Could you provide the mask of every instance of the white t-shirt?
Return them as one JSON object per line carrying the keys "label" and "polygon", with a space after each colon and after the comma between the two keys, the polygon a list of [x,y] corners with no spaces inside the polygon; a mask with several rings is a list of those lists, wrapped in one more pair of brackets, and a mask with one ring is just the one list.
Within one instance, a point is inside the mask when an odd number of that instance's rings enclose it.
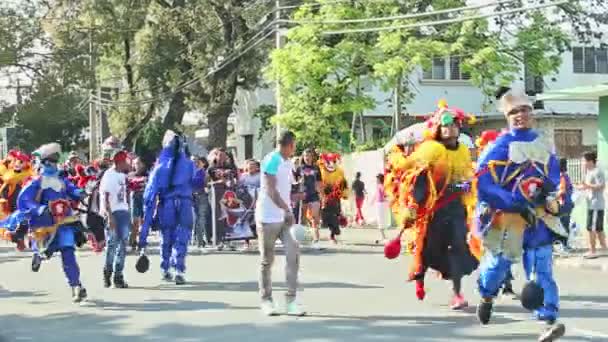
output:
{"label": "white t-shirt", "polygon": [[285,212],[274,203],[268,194],[266,187],[266,183],[264,179],[267,175],[275,176],[277,181],[276,183],[277,189],[281,197],[286,204],[290,205],[291,186],[293,181],[293,176],[294,164],[288,159],[284,159],[281,155],[279,151],[274,151],[265,156],[261,164],[262,181],[256,208],[256,221],[263,223],[281,223],[285,221]]}
{"label": "white t-shirt", "polygon": [[100,213],[105,214],[106,212],[106,193],[109,193],[109,201],[112,212],[123,210],[129,210],[127,199],[126,174],[119,172],[113,167],[105,172],[101,180],[99,189],[100,195]]}

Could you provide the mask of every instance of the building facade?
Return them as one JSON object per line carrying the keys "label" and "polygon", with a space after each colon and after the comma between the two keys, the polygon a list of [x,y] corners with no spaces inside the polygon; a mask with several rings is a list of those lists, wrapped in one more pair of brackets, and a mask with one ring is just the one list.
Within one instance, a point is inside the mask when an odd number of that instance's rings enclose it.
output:
{"label": "building facade", "polygon": [[[500,129],[505,127],[504,116],[496,110],[495,99],[484,94],[469,81],[469,76],[460,70],[460,61],[457,57],[436,58],[430,70],[418,69],[409,76],[410,88],[415,95],[412,101],[404,104],[399,115],[399,121],[402,127],[414,121],[416,117],[435,111],[438,100],[446,99],[449,105],[453,105],[477,116],[481,119],[472,129],[472,133],[476,134],[485,129]],[[597,143],[597,124],[598,106],[597,102],[570,102],[549,101],[535,103],[535,115],[537,127],[550,139],[555,143],[558,153],[562,156],[571,158],[579,156],[585,150],[594,148]],[[603,83],[608,83],[608,55],[606,49],[579,46],[575,45],[572,50],[563,54],[562,63],[557,73],[542,78],[529,76],[524,69],[513,87],[526,91],[530,97],[551,90]],[[238,161],[248,157],[259,158],[273,148],[273,132],[267,133],[262,138],[258,136],[260,121],[252,116],[259,105],[274,105],[274,91],[271,87],[249,92],[239,92],[234,113],[236,123],[234,132],[229,143],[236,151]],[[386,126],[390,126],[395,112],[391,93],[384,92],[378,88],[364,85],[362,89],[376,100],[376,107],[363,113],[366,138],[386,138]],[[363,136],[359,126],[356,130],[361,143]]]}

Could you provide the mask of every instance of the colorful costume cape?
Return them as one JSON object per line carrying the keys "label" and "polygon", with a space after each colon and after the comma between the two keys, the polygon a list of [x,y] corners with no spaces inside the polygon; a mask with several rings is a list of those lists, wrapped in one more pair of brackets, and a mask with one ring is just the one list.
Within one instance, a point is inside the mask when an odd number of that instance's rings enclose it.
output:
{"label": "colorful costume cape", "polygon": [[[411,155],[404,154],[405,149],[401,147],[394,148],[388,156],[388,168],[385,186],[391,200],[391,208],[400,227],[406,228],[404,237],[407,250],[414,255],[414,260],[410,268],[410,281],[426,267],[423,263],[423,253],[428,225],[433,219],[435,210],[451,201],[460,201],[470,214],[476,200],[471,192],[455,197],[450,195],[445,197],[448,184],[466,183],[471,181],[473,177],[472,163],[469,150],[466,146],[460,144],[456,150],[448,150],[443,144],[433,140],[426,140],[417,147]],[[418,202],[413,190],[420,177],[425,177],[427,190],[422,203]],[[476,246],[476,238],[468,242],[473,255],[480,254],[472,246]]]}

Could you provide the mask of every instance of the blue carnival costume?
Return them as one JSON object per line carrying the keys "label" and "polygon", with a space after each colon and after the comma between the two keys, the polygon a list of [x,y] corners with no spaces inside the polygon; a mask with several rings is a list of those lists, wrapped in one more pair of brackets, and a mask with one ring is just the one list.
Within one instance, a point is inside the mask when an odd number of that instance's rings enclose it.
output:
{"label": "blue carnival costume", "polygon": [[83,192],[66,179],[60,177],[57,163],[61,148],[55,143],[42,146],[39,150],[41,162],[41,175],[30,182],[20,193],[17,202],[19,214],[27,217],[29,229],[33,238],[32,247],[34,254],[32,264],[32,270],[38,272],[43,256],[49,258],[56,252],[61,252],[62,266],[70,287],[72,288],[73,300],[79,302],[85,299],[87,295],[80,281],[80,273],[75,254],[75,247],[81,245],[87,241],[77,215],[70,206],[70,201],[82,199]]}
{"label": "blue carnival costume", "polygon": [[524,254],[524,267],[529,281],[535,275],[535,281],[544,291],[544,307],[540,308],[536,313],[539,318],[552,321],[556,319],[559,304],[558,291],[552,273],[552,249],[553,233],[564,234],[558,215],[557,201],[550,195],[556,190],[559,183],[559,166],[551,148],[539,136],[536,131],[529,129],[513,129],[497,139],[495,143],[486,150],[479,163],[477,223],[479,233],[483,239],[484,252],[479,280],[479,291],[484,300],[478,309],[479,318],[484,324],[488,323],[491,314],[492,304],[491,299],[496,296],[512,264]]}
{"label": "blue carnival costume", "polygon": [[188,157],[183,139],[171,131],[167,131],[163,140],[163,147],[156,165],[150,174],[144,193],[144,221],[140,234],[139,248],[143,250],[146,246],[149,229],[157,221],[160,228],[162,238],[161,247],[161,270],[164,280],[171,281],[173,278],[170,272],[170,266],[176,269],[175,284],[185,284],[185,260],[187,253],[187,247],[192,234],[193,220],[193,188],[201,188],[204,180],[197,175],[195,165]]}

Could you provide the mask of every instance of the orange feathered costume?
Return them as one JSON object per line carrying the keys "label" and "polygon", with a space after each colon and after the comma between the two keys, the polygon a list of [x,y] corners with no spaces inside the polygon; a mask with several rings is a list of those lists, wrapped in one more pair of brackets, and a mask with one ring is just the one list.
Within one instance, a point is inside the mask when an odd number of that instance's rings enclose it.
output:
{"label": "orange feathered costume", "polygon": [[[475,192],[466,190],[456,194],[447,189],[455,184],[464,184],[465,187],[473,181],[474,175],[470,153],[469,149],[460,143],[456,149],[449,149],[442,143],[438,141],[439,129],[445,113],[452,118],[460,126],[467,118],[461,110],[449,108],[443,101],[438,111],[428,120],[428,130],[425,134],[426,139],[420,143],[413,141],[407,146],[394,146],[386,159],[388,165],[385,180],[385,186],[391,200],[391,207],[398,224],[403,230],[403,239],[406,245],[406,250],[412,254],[414,258],[409,271],[409,280],[419,280],[429,266],[441,272],[444,277],[450,276],[442,273],[446,269],[440,265],[425,264],[424,250],[429,226],[435,218],[435,213],[443,207],[449,206],[452,201],[459,201],[466,210],[467,229],[470,231],[472,215],[475,205]],[[469,251],[475,257],[480,257],[480,242],[469,233],[468,243]],[[425,185],[424,200],[419,203],[414,192],[419,181],[423,181]],[[416,145],[412,153],[406,153],[412,150],[412,145]],[[468,275],[472,269],[465,271]]]}

